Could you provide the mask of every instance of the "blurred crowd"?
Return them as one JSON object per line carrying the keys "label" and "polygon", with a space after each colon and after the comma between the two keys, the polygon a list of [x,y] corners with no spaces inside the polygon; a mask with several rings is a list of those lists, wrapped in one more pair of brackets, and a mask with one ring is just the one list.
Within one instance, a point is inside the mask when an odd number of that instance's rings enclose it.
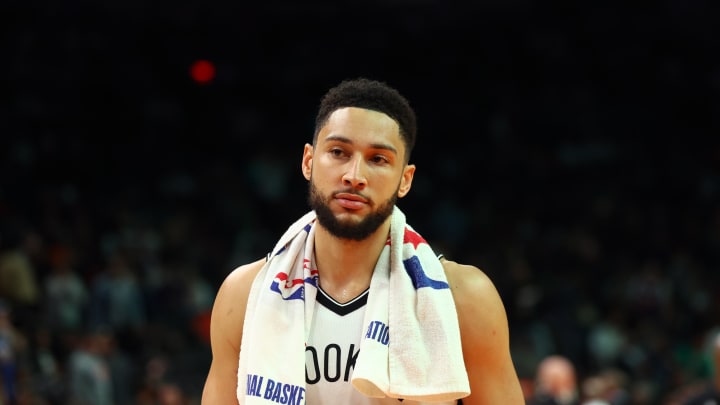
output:
{"label": "blurred crowd", "polygon": [[[305,185],[291,158],[259,156],[233,164],[220,158],[206,169],[182,175],[169,171],[155,182],[135,180],[114,183],[114,191],[99,192],[95,186],[73,181],[49,185],[29,180],[41,172],[35,167],[14,171],[16,181],[7,182],[0,203],[0,355],[3,368],[3,404],[197,404],[210,360],[208,341],[209,312],[219,283],[233,267],[263,256],[292,219],[305,211]],[[640,198],[619,188],[613,193],[601,186],[589,198],[585,189],[565,190],[569,171],[560,165],[544,174],[562,183],[558,187],[545,180],[540,189],[516,176],[513,191],[503,191],[502,179],[488,183],[480,192],[466,193],[449,183],[460,181],[453,171],[429,165],[432,169],[419,173],[414,194],[399,204],[439,253],[483,268],[497,284],[509,315],[513,356],[529,400],[542,391],[536,379],[541,362],[556,355],[567,359],[577,384],[574,399],[604,398],[610,405],[679,404],[713,377],[709,342],[720,327],[719,299],[720,207],[714,203],[717,191],[698,187],[681,198]],[[610,393],[622,393],[622,401],[610,402]]]}
{"label": "blurred crowd", "polygon": [[[25,221],[15,213],[3,211],[0,242],[0,364],[4,368],[0,385],[0,404],[75,404],[79,405],[162,404],[190,404],[200,391],[209,362],[208,337],[208,311],[213,302],[214,287],[190,262],[180,263],[156,256],[149,240],[141,242],[139,235],[126,235],[137,247],[121,241],[101,240],[120,236],[111,234],[96,234],[93,229],[66,228],[54,230],[66,232],[61,238],[55,238],[50,228],[36,228],[37,222]],[[78,232],[89,231],[91,246],[83,246]],[[53,218],[58,221],[53,226],[67,227],[61,218]]]}

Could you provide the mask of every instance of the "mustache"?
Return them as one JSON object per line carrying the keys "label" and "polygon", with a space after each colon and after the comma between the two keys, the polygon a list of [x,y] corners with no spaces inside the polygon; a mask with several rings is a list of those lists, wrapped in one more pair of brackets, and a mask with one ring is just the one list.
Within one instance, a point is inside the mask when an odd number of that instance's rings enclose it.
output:
{"label": "mustache", "polygon": [[369,201],[371,201],[371,199],[362,193],[355,189],[351,187],[346,189],[336,191],[332,193],[332,197],[334,198],[335,197],[339,194],[351,194],[356,195],[360,197]]}

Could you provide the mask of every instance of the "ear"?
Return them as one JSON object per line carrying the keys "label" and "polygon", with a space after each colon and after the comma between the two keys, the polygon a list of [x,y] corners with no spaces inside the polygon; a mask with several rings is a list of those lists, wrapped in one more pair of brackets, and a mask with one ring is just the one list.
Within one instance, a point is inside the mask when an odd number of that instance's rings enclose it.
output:
{"label": "ear", "polygon": [[403,173],[398,191],[398,197],[402,198],[407,195],[411,188],[412,182],[416,168],[415,165],[407,164],[403,170]]}
{"label": "ear", "polygon": [[312,162],[313,154],[314,150],[312,144],[305,144],[302,161],[301,167],[303,175],[308,181],[310,180],[312,171]]}

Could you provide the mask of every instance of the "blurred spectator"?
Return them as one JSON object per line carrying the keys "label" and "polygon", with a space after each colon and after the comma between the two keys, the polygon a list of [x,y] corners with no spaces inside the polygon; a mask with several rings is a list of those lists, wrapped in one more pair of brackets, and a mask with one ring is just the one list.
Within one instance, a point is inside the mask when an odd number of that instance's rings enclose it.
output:
{"label": "blurred spectator", "polygon": [[119,339],[125,338],[122,334],[118,336],[108,333],[106,352],[105,356],[110,372],[113,390],[113,399],[114,405],[134,405],[134,391],[137,387],[138,374],[139,370],[137,362],[138,354],[129,352],[120,344]]}
{"label": "blurred spectator", "polygon": [[214,287],[203,277],[200,272],[194,268],[190,268],[183,274],[183,278],[186,294],[184,305],[188,315],[188,319],[194,320],[196,316],[203,314],[211,310],[214,299]]}
{"label": "blurred spectator", "polygon": [[711,343],[708,352],[709,357],[712,363],[712,378],[708,383],[703,385],[697,393],[690,394],[688,398],[683,401],[681,405],[716,405],[720,404],[720,332],[716,332],[711,338]]}
{"label": "blurred spectator", "polygon": [[25,229],[20,225],[13,226],[9,225],[0,230],[0,299],[4,299],[13,309],[14,313],[19,317],[18,321],[24,322],[33,316],[39,299],[39,289],[36,277],[36,271],[30,258],[24,248],[24,243],[32,237],[25,234]]}
{"label": "blurred spectator", "polygon": [[187,395],[181,386],[173,381],[169,375],[169,371],[170,365],[164,355],[154,355],[149,358],[145,365],[145,371],[140,389],[138,391],[135,400],[135,405],[185,405],[189,403]]}
{"label": "blurred spectator", "polygon": [[67,390],[65,386],[65,379],[63,359],[60,358],[53,336],[46,327],[38,327],[35,332],[31,347],[31,354],[29,357],[30,371],[32,375],[32,384],[33,390],[47,402],[47,405],[65,405]]}
{"label": "blurred spectator", "polygon": [[27,342],[25,337],[16,329],[11,320],[11,315],[10,308],[4,303],[0,302],[0,389],[0,397],[10,405],[16,405],[18,400],[18,369],[21,357],[24,353],[27,347]]}
{"label": "blurred spectator", "polygon": [[158,405],[185,405],[189,403],[181,387],[176,384],[167,383],[160,386],[158,394]]}
{"label": "blurred spectator", "polygon": [[602,377],[596,375],[592,375],[583,380],[581,384],[581,395],[583,399],[581,405],[610,405],[609,401],[605,400],[605,391],[607,390],[606,383]]}
{"label": "blurred spectator", "polygon": [[596,374],[586,377],[581,384],[581,391],[582,405],[630,405],[630,398],[627,389],[627,377],[625,373],[617,369],[610,368],[602,370]]}
{"label": "blurred spectator", "polygon": [[108,331],[97,328],[80,336],[76,347],[70,355],[68,367],[69,395],[69,405],[114,405],[113,396],[113,385],[111,371],[107,357],[111,353],[112,337]]}
{"label": "blurred spectator", "polygon": [[179,385],[172,383],[164,383],[159,384],[153,391],[143,391],[138,397],[136,405],[188,405],[190,402],[187,396]]}
{"label": "blurred spectator", "polygon": [[142,289],[134,271],[131,261],[126,252],[121,249],[117,249],[110,256],[105,270],[96,276],[91,283],[91,309],[90,324],[108,326],[114,331],[136,333],[145,325],[146,317]]}
{"label": "blurred spectator", "polygon": [[569,359],[560,355],[551,355],[546,357],[539,363],[536,373],[534,393],[528,401],[528,405],[579,405],[580,403],[575,367]]}
{"label": "blurred spectator", "polygon": [[624,307],[615,303],[605,316],[600,319],[594,321],[588,328],[587,345],[593,365],[599,369],[603,369],[617,365],[629,338],[626,335],[624,325]]}
{"label": "blurred spectator", "polygon": [[68,247],[63,245],[57,245],[50,248],[49,257],[50,272],[45,276],[44,290],[45,294],[44,299],[46,323],[52,331],[61,333],[78,331],[84,324],[84,316],[89,298],[86,284],[72,266],[72,253]]}

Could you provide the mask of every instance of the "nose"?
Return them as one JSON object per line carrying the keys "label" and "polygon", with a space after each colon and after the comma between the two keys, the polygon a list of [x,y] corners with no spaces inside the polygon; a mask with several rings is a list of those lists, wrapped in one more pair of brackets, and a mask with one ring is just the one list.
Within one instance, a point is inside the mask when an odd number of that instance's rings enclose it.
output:
{"label": "nose", "polygon": [[344,186],[349,186],[356,189],[361,189],[365,187],[367,183],[365,172],[365,167],[363,158],[359,156],[356,156],[348,162],[347,170],[345,172],[342,179]]}

